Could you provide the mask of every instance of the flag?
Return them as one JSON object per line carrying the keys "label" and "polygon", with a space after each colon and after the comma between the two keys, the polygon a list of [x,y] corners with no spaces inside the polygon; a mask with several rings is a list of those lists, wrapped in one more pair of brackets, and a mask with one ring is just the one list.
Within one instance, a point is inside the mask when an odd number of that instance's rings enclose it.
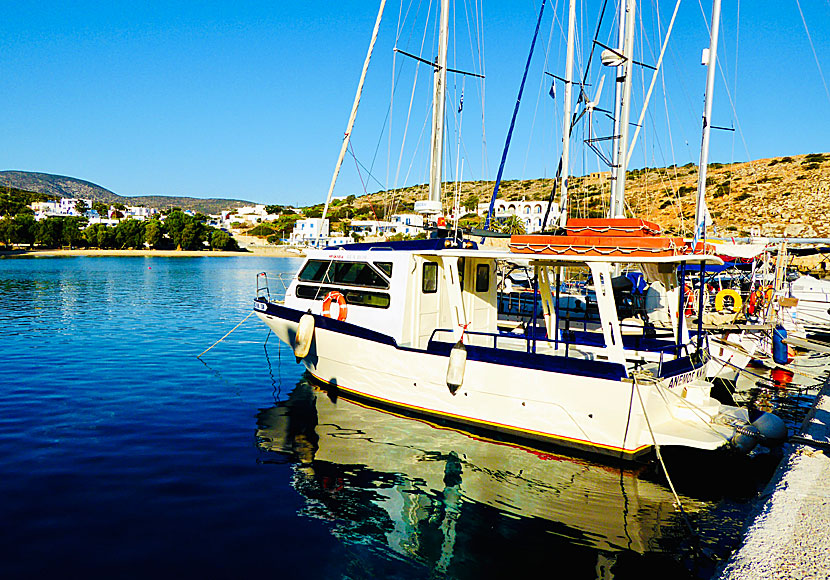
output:
{"label": "flag", "polygon": [[549,94],[552,99],[555,99],[556,97],[555,80],[553,80],[549,92]]}
{"label": "flag", "polygon": [[461,112],[463,108],[463,93],[462,91],[459,102],[458,113],[462,113]]}

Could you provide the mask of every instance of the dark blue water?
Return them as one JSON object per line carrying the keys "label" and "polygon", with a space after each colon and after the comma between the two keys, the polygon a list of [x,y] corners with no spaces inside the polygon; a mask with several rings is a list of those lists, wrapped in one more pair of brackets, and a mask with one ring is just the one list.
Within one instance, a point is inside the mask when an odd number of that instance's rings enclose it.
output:
{"label": "dark blue water", "polygon": [[[542,571],[574,578],[666,576],[704,578],[739,544],[741,524],[752,506],[752,493],[683,495],[686,519],[677,510],[667,487],[649,469],[625,470],[577,458],[520,449],[330,398],[307,382],[290,352],[253,316],[199,360],[201,353],[250,314],[257,272],[268,271],[273,293],[277,272],[294,273],[297,260],[273,258],[70,258],[0,259],[0,577],[167,577],[408,578],[488,578]],[[687,519],[700,537],[696,541],[688,531]]]}

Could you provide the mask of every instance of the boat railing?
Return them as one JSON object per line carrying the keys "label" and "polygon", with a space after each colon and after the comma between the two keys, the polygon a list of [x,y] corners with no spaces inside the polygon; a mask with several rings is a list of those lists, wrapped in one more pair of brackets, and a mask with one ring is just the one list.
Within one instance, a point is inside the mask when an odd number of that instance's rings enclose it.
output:
{"label": "boat railing", "polygon": [[[521,334],[509,333],[499,333],[476,331],[469,331],[464,331],[464,337],[487,337],[492,338],[492,348],[495,349],[499,348],[498,343],[500,339],[503,341],[512,341],[521,340],[534,343],[533,350],[528,345],[528,352],[535,352],[535,344],[540,342],[552,344],[563,343],[563,340],[556,341],[546,337],[532,336],[526,332]],[[437,328],[430,334],[429,344],[433,344],[437,342],[447,343],[448,341],[436,339],[436,335],[442,333],[454,334],[453,329]]]}
{"label": "boat railing", "polygon": [[[265,298],[269,301],[271,301],[271,296],[267,273],[265,272],[261,272],[257,274],[257,285],[256,296],[259,298]],[[295,275],[282,272],[278,272],[275,277],[277,281],[279,281],[282,287],[282,295],[284,296],[287,291],[290,284],[294,279]]]}
{"label": "boat railing", "polygon": [[271,299],[268,281],[266,272],[261,272],[257,274],[256,281],[257,286],[256,289],[256,298],[266,298],[269,302]]}

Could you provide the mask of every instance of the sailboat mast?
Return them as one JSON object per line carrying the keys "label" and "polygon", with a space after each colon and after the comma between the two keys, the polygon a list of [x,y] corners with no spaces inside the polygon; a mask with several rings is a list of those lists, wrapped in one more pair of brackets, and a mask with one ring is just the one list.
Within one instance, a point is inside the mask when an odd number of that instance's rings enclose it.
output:
{"label": "sailboat mast", "polygon": [[705,195],[711,123],[711,116],[716,64],[721,2],[720,0],[713,0],[712,19],[709,48],[704,53],[703,63],[707,65],[707,75],[703,121],[701,150],[695,218],[695,242],[705,238],[706,218]]}
{"label": "sailboat mast", "polygon": [[[614,202],[616,189],[614,184],[616,179],[616,168],[618,164],[618,150],[617,143],[619,139],[620,123],[620,113],[623,91],[623,81],[625,77],[623,67],[625,61],[621,61],[616,68],[615,94],[614,103],[611,160],[611,187],[609,207],[609,217],[613,217],[615,204]],[[623,55],[625,39],[626,7],[627,0],[619,0],[618,11],[617,9],[618,20],[617,51]]]}
{"label": "sailboat mast", "polygon": [[635,22],[636,0],[628,0],[625,17],[625,33],[622,53],[624,60],[622,65],[623,83],[619,117],[616,161],[614,169],[615,173],[614,186],[612,194],[611,217],[624,217],[624,200],[627,164],[631,101],[631,95],[633,64],[633,46]]}
{"label": "sailboat mast", "polygon": [[562,165],[560,204],[560,216],[559,225],[564,228],[567,224],[568,204],[569,149],[572,109],[572,98],[574,47],[575,21],[575,0],[570,0],[569,7],[567,42],[564,97]]}
{"label": "sailboat mast", "polygon": [[320,225],[317,229],[317,236],[318,240],[322,236],[322,232],[336,182],[346,153],[348,148],[358,109],[366,76],[377,37],[383,14],[386,0],[381,0],[369,46],[362,70],[352,108],[338,158],[327,195],[322,216],[320,220]]}
{"label": "sailboat mast", "polygon": [[446,102],[445,96],[446,90],[446,83],[449,18],[449,8],[450,0],[441,0],[440,27],[438,53],[434,73],[433,118],[431,144],[431,160],[428,201],[423,201],[416,203],[416,211],[429,214],[441,214],[441,189],[445,114]]}

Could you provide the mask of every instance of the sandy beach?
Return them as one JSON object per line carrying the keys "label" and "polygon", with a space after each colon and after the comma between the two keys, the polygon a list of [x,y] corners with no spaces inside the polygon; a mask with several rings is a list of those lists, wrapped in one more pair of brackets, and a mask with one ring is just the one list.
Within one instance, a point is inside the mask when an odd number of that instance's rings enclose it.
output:
{"label": "sandy beach", "polygon": [[271,246],[259,246],[250,248],[246,251],[218,251],[154,250],[150,249],[140,250],[125,249],[121,250],[85,249],[32,249],[0,250],[0,258],[7,257],[27,256],[33,257],[80,256],[94,257],[98,256],[166,257],[242,257],[249,256],[260,257],[264,256],[277,257],[300,257],[304,255],[301,251],[294,248]]}

